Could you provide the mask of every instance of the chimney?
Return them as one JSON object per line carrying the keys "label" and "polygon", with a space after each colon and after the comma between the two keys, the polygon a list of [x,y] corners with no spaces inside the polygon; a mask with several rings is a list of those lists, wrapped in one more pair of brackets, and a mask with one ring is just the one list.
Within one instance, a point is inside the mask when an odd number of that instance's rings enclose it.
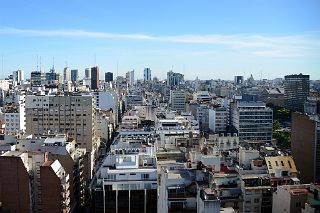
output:
{"label": "chimney", "polygon": [[44,157],[44,162],[45,162],[49,160],[49,153],[47,152],[45,152]]}

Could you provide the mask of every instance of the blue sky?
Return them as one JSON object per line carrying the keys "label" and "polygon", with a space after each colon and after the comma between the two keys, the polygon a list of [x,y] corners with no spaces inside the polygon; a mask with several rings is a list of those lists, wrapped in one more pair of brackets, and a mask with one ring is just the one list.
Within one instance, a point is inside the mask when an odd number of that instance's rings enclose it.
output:
{"label": "blue sky", "polygon": [[239,1],[235,0],[217,1],[188,0],[136,1],[114,1],[64,0],[47,1],[3,0],[0,6],[0,53],[3,59],[3,71],[0,76],[2,78],[17,69],[24,69],[28,78],[31,71],[36,70],[37,58],[41,56],[43,70],[48,71],[52,66],[54,56],[56,71],[61,72],[66,63],[72,68],[78,68],[83,76],[85,67],[96,65],[100,66],[101,72],[111,71],[117,74],[117,63],[119,75],[124,75],[127,71],[135,69],[137,78],[142,78],[143,67],[150,67],[153,75],[163,78],[172,67],[174,71],[184,73],[187,79],[193,79],[197,76],[201,79],[232,79],[234,75],[243,75],[247,77],[252,73],[255,79],[282,77],[286,74],[301,73],[310,74],[312,79],[320,79],[320,0],[247,0]]}

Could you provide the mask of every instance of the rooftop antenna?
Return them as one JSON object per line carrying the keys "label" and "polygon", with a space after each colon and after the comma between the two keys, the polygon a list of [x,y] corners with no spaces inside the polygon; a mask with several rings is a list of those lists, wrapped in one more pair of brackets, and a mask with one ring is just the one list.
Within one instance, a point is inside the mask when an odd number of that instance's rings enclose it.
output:
{"label": "rooftop antenna", "polygon": [[1,71],[2,69],[2,74],[4,74],[4,57],[2,53],[1,62],[2,60],[2,64],[1,67],[2,65]]}
{"label": "rooftop antenna", "polygon": [[39,71],[39,56],[37,54],[37,67],[36,71]]}
{"label": "rooftop antenna", "polygon": [[40,57],[40,73],[42,68],[41,56]]}
{"label": "rooftop antenna", "polygon": [[53,70],[54,68],[54,64],[55,60],[54,62],[54,56],[53,59]]}
{"label": "rooftop antenna", "polygon": [[117,75],[118,77],[118,73],[119,61],[117,61]]}
{"label": "rooftop antenna", "polygon": [[68,67],[68,63],[69,62],[65,61],[65,67]]}

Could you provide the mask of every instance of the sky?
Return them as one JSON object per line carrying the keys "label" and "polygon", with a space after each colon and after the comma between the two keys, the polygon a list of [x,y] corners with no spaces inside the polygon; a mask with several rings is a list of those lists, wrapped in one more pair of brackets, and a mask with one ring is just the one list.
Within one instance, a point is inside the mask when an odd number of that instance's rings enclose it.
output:
{"label": "sky", "polygon": [[111,1],[101,0],[56,0],[52,1],[34,0],[3,0],[0,4],[0,29],[1,79],[18,69],[24,70],[26,77],[30,77],[30,72],[36,70],[41,58],[41,69],[46,72],[54,65],[57,72],[61,72],[65,66],[79,70],[82,77],[86,67],[99,66],[101,79],[104,72],[112,72],[116,75],[123,75],[130,70],[135,70],[135,77],[139,79],[143,78],[143,68],[150,67],[152,71],[152,77],[156,76],[161,79],[166,78],[166,73],[170,70],[184,74],[186,79],[232,79],[236,75],[244,75],[246,79],[251,73],[255,79],[273,79],[289,74],[308,73],[311,79],[320,79],[320,0],[206,0],[136,0],[115,0]]}

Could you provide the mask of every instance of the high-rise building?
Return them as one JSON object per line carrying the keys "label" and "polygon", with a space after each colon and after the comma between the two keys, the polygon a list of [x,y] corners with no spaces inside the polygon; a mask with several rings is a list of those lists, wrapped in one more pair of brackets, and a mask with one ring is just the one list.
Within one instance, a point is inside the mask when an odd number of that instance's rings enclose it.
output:
{"label": "high-rise building", "polygon": [[240,141],[250,141],[267,142],[271,142],[272,140],[273,116],[273,112],[271,108],[266,107],[265,103],[261,102],[252,102],[238,101],[233,105],[232,112],[232,124],[238,131]]}
{"label": "high-rise building", "polygon": [[185,91],[177,90],[170,90],[170,100],[171,108],[172,110],[176,110],[181,112],[185,112],[186,110],[186,95]]}
{"label": "high-rise building", "polygon": [[298,171],[300,171],[299,178],[302,183],[316,182],[320,180],[320,145],[319,147],[320,139],[320,123],[318,115],[311,115],[309,116],[301,113],[292,113],[292,118],[291,141],[291,148],[293,157],[297,167]]}
{"label": "high-rise building", "polygon": [[299,75],[289,75],[285,76],[284,87],[284,101],[285,107],[289,109],[294,111],[303,112],[304,110],[304,103],[309,95],[310,87],[310,79],[309,81],[310,76],[308,75],[304,75],[300,73]]}
{"label": "high-rise building", "polygon": [[46,85],[53,85],[58,86],[60,82],[60,74],[55,72],[55,68],[53,66],[48,73],[45,73],[46,79]]}
{"label": "high-rise building", "polygon": [[177,86],[184,81],[184,75],[179,73],[174,73],[173,71],[169,71],[168,73],[167,71],[167,85],[170,86]]}
{"label": "high-rise building", "polygon": [[79,95],[71,96],[48,96],[28,95],[26,98],[26,134],[32,134],[36,136],[40,136],[49,132],[65,134],[75,139],[79,147],[88,149],[86,150],[91,152],[94,143],[95,113],[94,114],[95,107],[94,98],[91,96],[83,96]]}
{"label": "high-rise building", "polygon": [[91,77],[91,72],[90,68],[86,68],[85,71],[85,77],[86,79],[90,79]]}
{"label": "high-rise building", "polygon": [[13,94],[11,95],[16,99],[11,102],[6,101],[7,103],[5,107],[4,106],[5,126],[5,130],[6,134],[13,135],[15,135],[19,133],[24,133],[26,128],[25,115],[25,95],[19,94]]}
{"label": "high-rise building", "polygon": [[91,69],[91,89],[94,90],[98,90],[99,88],[99,67],[97,66],[93,67]]}
{"label": "high-rise building", "polygon": [[77,69],[72,69],[71,72],[71,81],[73,82],[77,82],[79,80],[79,76],[78,71]]}
{"label": "high-rise building", "polygon": [[151,81],[151,69],[149,68],[145,68],[144,71],[144,81]]}
{"label": "high-rise building", "polygon": [[[30,95],[26,97],[26,134],[31,134],[38,137],[48,133],[65,134],[72,138],[76,141],[79,148],[85,148],[88,155],[94,153],[99,145],[95,135],[96,129],[95,120],[96,122],[95,111],[95,102],[93,97],[88,95],[60,96],[50,96]],[[88,169],[85,171],[86,177],[91,178],[92,172],[91,168],[94,166],[94,155],[87,158],[85,166]]]}
{"label": "high-rise building", "polygon": [[65,67],[63,73],[63,78],[64,76],[63,80],[66,81],[71,81],[71,69],[69,67]]}
{"label": "high-rise building", "polygon": [[105,82],[109,82],[113,81],[113,73],[111,72],[106,72],[105,75]]}
{"label": "high-rise building", "polygon": [[134,70],[127,72],[126,75],[126,80],[127,82],[130,86],[134,85]]}
{"label": "high-rise building", "polygon": [[13,71],[13,81],[15,81],[19,86],[24,80],[24,74],[23,70],[16,70],[18,71]]}
{"label": "high-rise building", "polygon": [[31,87],[40,87],[45,85],[46,79],[45,73],[41,71],[34,71],[32,72],[31,73],[31,77],[30,79],[31,83]]}
{"label": "high-rise building", "polygon": [[234,79],[234,83],[235,85],[239,85],[244,84],[244,77],[242,76],[235,76]]}

